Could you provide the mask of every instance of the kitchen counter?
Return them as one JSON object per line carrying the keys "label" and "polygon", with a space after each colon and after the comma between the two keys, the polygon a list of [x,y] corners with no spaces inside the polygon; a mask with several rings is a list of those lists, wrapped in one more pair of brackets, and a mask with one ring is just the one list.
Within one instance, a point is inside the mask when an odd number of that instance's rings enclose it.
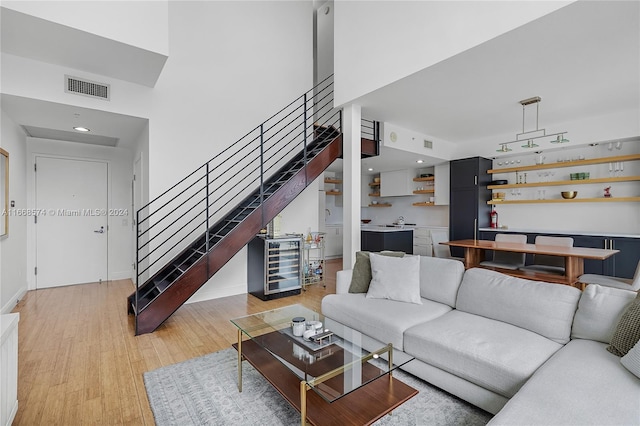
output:
{"label": "kitchen counter", "polygon": [[536,230],[532,229],[510,228],[506,229],[500,228],[479,228],[479,231],[507,233],[522,233],[537,234],[560,235],[571,235],[598,236],[612,237],[629,238],[640,238],[640,235],[636,234],[614,233],[609,232],[579,231],[570,231],[548,230]]}
{"label": "kitchen counter", "polygon": [[380,232],[396,232],[409,231],[413,231],[413,227],[405,226],[404,227],[400,226],[372,225],[368,226],[361,226],[361,231]]}

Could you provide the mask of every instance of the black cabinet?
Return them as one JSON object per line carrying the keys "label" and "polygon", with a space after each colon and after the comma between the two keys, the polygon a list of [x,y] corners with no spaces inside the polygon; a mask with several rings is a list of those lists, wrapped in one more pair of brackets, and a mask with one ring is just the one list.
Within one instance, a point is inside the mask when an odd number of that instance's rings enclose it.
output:
{"label": "black cabinet", "polygon": [[[492,166],[492,160],[480,157],[474,157],[450,161],[450,191],[449,220],[450,240],[472,239],[477,236],[477,228],[489,227],[491,207],[486,203],[491,199],[491,190],[486,189],[492,177],[487,172]],[[452,255],[456,257],[464,257],[463,248],[451,247]]]}
{"label": "black cabinet", "polygon": [[[574,239],[573,247],[580,247],[602,249],[615,249],[621,251],[605,260],[584,259],[584,273],[619,277],[620,278],[633,278],[640,258],[640,239],[636,238],[615,237],[607,236],[575,235],[559,234],[548,234],[526,233],[528,243],[533,244],[537,235],[565,237],[570,237]],[[501,231],[480,231],[480,239],[489,240],[495,240],[495,235]],[[527,265],[532,262],[531,255],[527,255]]]}
{"label": "black cabinet", "polygon": [[361,231],[361,249],[364,251],[379,252],[384,250],[399,251],[405,252],[407,254],[413,254],[413,231],[409,229],[405,230],[388,232],[366,231]]}
{"label": "black cabinet", "polygon": [[621,251],[611,257],[608,264],[610,273],[608,275],[624,278],[633,278],[640,259],[640,239],[632,238],[615,237],[610,239],[610,244],[609,248],[619,250]]}

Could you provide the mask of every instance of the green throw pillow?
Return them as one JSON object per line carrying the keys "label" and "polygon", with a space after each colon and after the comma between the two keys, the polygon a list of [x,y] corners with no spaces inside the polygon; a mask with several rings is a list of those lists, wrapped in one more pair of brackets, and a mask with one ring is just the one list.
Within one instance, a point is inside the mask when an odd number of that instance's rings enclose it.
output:
{"label": "green throw pillow", "polygon": [[[367,293],[372,278],[371,265],[368,251],[356,252],[356,260],[353,269],[352,278],[348,292],[351,293]],[[383,251],[378,254],[394,257],[404,257],[405,252]]]}
{"label": "green throw pillow", "polygon": [[640,339],[640,292],[637,297],[632,301],[623,314],[617,326],[607,350],[616,355],[622,357],[628,353]]}

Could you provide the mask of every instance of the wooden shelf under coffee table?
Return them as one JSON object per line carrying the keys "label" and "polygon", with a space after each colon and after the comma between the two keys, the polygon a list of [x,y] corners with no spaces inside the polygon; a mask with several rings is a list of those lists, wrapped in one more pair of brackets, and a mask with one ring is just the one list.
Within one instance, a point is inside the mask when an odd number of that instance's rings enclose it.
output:
{"label": "wooden shelf under coffee table", "polygon": [[[298,316],[307,314],[306,318],[323,318],[318,314],[299,305],[295,305],[233,320],[238,329],[238,343],[233,345],[239,353],[238,372],[239,388],[242,392],[242,360],[247,360],[301,415],[301,424],[327,425],[344,424],[368,425],[376,421],[416,395],[419,392],[395,378],[390,373],[399,366],[377,357],[386,352],[392,361],[392,347],[388,345],[374,352],[362,351],[358,346],[339,338],[340,344],[332,344],[316,351],[307,351],[307,356],[312,357],[313,362],[300,355],[300,346],[293,338],[282,331],[287,328],[291,315]],[[378,358],[378,365],[367,362],[373,358]],[[259,324],[268,317],[268,324]],[[246,340],[242,339],[243,334],[252,338]]]}

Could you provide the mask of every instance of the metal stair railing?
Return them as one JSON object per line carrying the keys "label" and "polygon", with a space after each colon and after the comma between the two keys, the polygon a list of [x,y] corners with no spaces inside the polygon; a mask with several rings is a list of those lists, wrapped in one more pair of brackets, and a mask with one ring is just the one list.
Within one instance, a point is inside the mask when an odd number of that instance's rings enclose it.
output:
{"label": "metal stair railing", "polygon": [[[134,307],[136,313],[145,307],[138,305],[141,287],[160,273],[169,277],[168,281],[172,280],[170,271],[165,274],[163,270],[183,251],[204,238],[195,255],[202,257],[227,235],[224,229],[218,229],[219,234],[212,234],[215,224],[238,208],[239,204],[257,190],[256,205],[245,206],[246,213],[262,207],[263,203],[273,192],[275,183],[270,181],[281,168],[302,152],[301,168],[305,167],[311,157],[309,150],[313,148],[312,142],[329,134],[336,136],[341,133],[341,110],[333,109],[333,76],[330,76],[306,92],[141,208],[136,212],[136,287]],[[242,221],[244,213],[240,212],[232,219],[236,224]],[[180,274],[186,272],[177,265],[177,269]],[[262,226],[266,225],[263,211]]]}

